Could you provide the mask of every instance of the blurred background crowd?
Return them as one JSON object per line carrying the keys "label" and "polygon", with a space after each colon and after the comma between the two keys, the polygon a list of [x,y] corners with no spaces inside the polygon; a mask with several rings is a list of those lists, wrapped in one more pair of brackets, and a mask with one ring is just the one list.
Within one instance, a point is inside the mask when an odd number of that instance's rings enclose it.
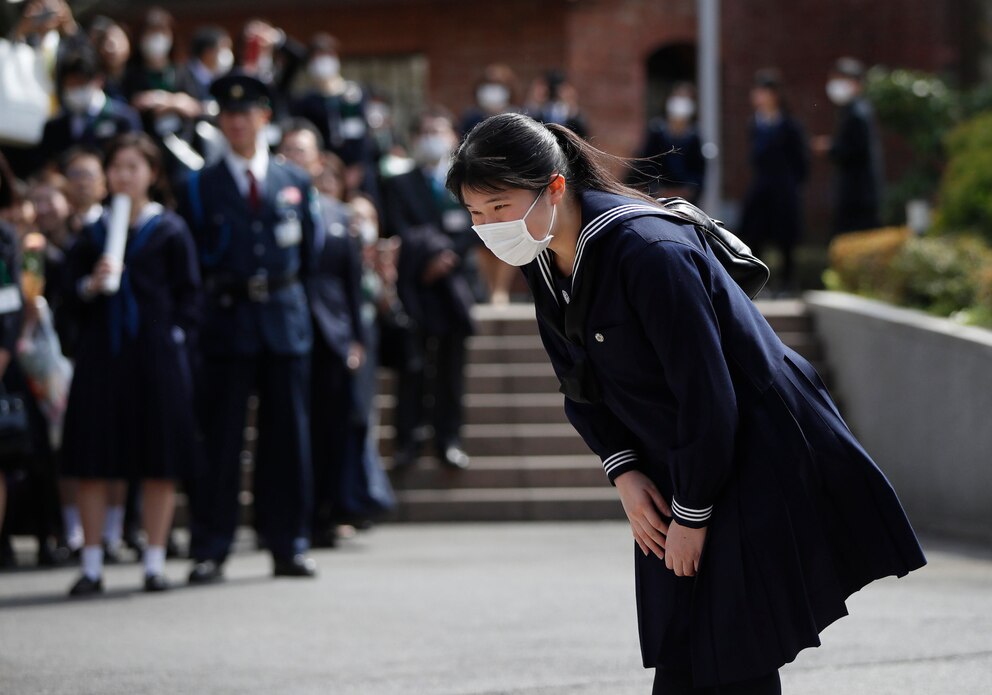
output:
{"label": "blurred background crowd", "polygon": [[[732,200],[715,211],[761,255],[770,253],[776,272],[768,295],[790,297],[819,280],[826,243],[834,235],[907,222],[915,233],[931,227],[929,206],[947,158],[940,136],[986,107],[981,89],[950,102],[948,85],[932,75],[874,68],[816,46],[820,64],[797,73],[755,36],[755,52],[769,61],[748,68],[746,83],[723,107],[727,122],[722,152],[700,128],[693,45],[677,39],[648,55],[646,88],[633,88],[628,68],[605,58],[625,34],[596,35],[590,17],[568,24],[568,11],[593,13],[608,28],[621,21],[638,46],[649,30],[631,25],[632,14],[669,13],[671,31],[685,38],[691,25],[684,1],[656,11],[641,3],[550,3],[540,23],[520,10],[498,53],[513,56],[507,42],[520,41],[526,61],[464,61],[437,48],[427,91],[424,55],[392,45],[380,61],[349,57],[350,26],[371,46],[398,38],[400,24],[435,43],[461,29],[465,47],[480,30],[490,45],[500,29],[463,21],[446,2],[392,11],[389,25],[367,31],[354,9],[342,24],[298,10],[289,29],[280,22],[220,13],[213,20],[187,2],[102,15],[98,3],[4,2],[0,51],[0,261],[0,363],[5,391],[0,420],[0,565],[14,563],[9,535],[27,532],[38,539],[38,564],[73,562],[85,546],[100,546],[103,562],[145,553],[146,578],[161,573],[159,552],[184,553],[169,537],[176,485],[210,509],[228,492],[201,477],[213,465],[204,421],[223,428],[248,462],[263,448],[257,433],[283,427],[252,394],[223,426],[198,402],[204,364],[231,366],[195,340],[220,303],[263,303],[299,280],[306,292],[313,341],[285,352],[307,358],[305,505],[307,541],[295,549],[328,544],[388,512],[394,503],[378,452],[374,403],[380,366],[396,371],[395,471],[414,465],[426,449],[455,471],[471,465],[460,440],[466,338],[473,332],[471,306],[527,300],[521,278],[479,244],[467,214],[444,189],[447,159],[464,134],[489,115],[513,110],[568,127],[605,150],[635,157],[618,167],[629,182],[652,193],[702,202],[709,166],[725,166]],[[297,272],[235,288],[213,268],[211,241],[226,213],[218,191],[199,182],[233,154],[291,164],[305,198],[276,201],[311,221],[309,277]],[[158,403],[196,413],[195,421],[119,447],[151,447],[198,463],[148,469],[129,461],[107,468],[106,460],[128,458],[93,434],[136,427],[131,419],[116,420],[106,380],[154,378],[124,409],[153,411],[146,394],[165,392]],[[136,349],[135,367],[122,371],[127,342],[158,307],[190,367],[189,388],[177,397],[159,381],[178,378],[160,361],[147,368],[147,346]],[[100,288],[115,268],[100,266],[116,195],[126,195],[134,208],[120,291],[105,299]],[[568,26],[589,51],[566,61],[533,49],[539,28]],[[140,263],[137,246],[151,220],[177,238],[157,262]],[[262,105],[267,116],[247,126],[260,151],[233,148],[238,128],[223,116]],[[866,282],[843,259],[827,280],[841,286]],[[970,15],[948,11],[935,31],[948,34]],[[194,448],[181,451],[169,437],[186,425]],[[255,184],[249,175],[237,203],[252,208]],[[977,50],[962,38],[962,65],[978,65]],[[596,80],[592,118],[579,88]],[[296,234],[290,216],[276,226],[275,236]],[[281,452],[300,442],[270,439],[264,445]],[[962,203],[965,227],[982,208]],[[646,105],[646,117],[629,115],[633,99]],[[223,564],[224,553],[193,554]],[[277,252],[246,243],[261,258]],[[885,253],[909,242],[901,232]],[[728,63],[743,49],[731,41]],[[802,250],[811,237],[820,251]],[[927,18],[913,17],[917,34]]]}

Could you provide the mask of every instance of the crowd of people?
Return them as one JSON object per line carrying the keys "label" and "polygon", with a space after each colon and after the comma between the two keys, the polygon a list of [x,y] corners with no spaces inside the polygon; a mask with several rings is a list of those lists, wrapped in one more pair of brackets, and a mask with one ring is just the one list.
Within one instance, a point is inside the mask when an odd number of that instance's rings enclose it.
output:
{"label": "crowd of people", "polygon": [[[17,299],[1,303],[3,400],[24,422],[0,422],[0,565],[14,565],[12,533],[36,535],[41,566],[79,562],[82,572],[69,594],[79,596],[102,592],[104,564],[141,557],[145,591],[165,590],[164,558],[189,550],[191,583],[220,581],[240,522],[244,463],[251,461],[254,523],[260,545],[272,553],[275,576],[308,577],[317,571],[308,549],[335,545],[342,534],[366,527],[395,504],[375,440],[377,372],[383,366],[397,371],[394,470],[402,472],[432,450],[440,464],[457,471],[470,465],[461,441],[466,340],[473,330],[471,308],[477,301],[508,302],[514,274],[479,244],[468,214],[444,188],[448,159],[466,129],[494,113],[519,110],[513,74],[504,66],[489,66],[475,87],[476,106],[459,118],[437,105],[417,114],[411,133],[395,133],[382,95],[343,77],[337,39],[319,32],[303,44],[263,20],[250,20],[236,37],[216,26],[197,27],[184,48],[168,11],[150,7],[135,30],[103,15],[80,24],[63,0],[31,0],[14,26],[15,40],[51,55],[55,108],[37,142],[5,144],[0,159],[0,281]],[[560,72],[550,72],[532,85],[526,107],[535,117],[585,130],[573,88]],[[179,490],[189,499],[190,546],[181,549],[171,530]]]}
{"label": "crowd of people", "polygon": [[[191,583],[220,581],[240,520],[245,457],[252,463],[254,525],[278,576],[314,576],[311,546],[333,546],[344,529],[365,527],[395,504],[375,440],[377,372],[383,366],[397,371],[394,471],[412,468],[428,450],[453,471],[470,466],[461,439],[466,346],[475,302],[508,303],[516,273],[480,244],[468,213],[444,187],[451,154],[467,131],[491,115],[513,111],[587,135],[575,88],[559,70],[535,80],[521,99],[512,70],[501,64],[487,67],[474,88],[475,106],[458,118],[439,105],[417,114],[411,133],[395,133],[384,96],[342,76],[338,41],[318,32],[305,45],[264,20],[249,20],[237,36],[212,25],[181,38],[168,11],[152,7],[134,29],[107,17],[93,17],[81,27],[63,0],[30,0],[14,25],[14,40],[50,54],[56,106],[37,143],[4,145],[0,163],[0,442],[0,565],[15,563],[9,535],[18,531],[38,537],[38,564],[81,563],[72,596],[103,592],[103,565],[140,555],[146,591],[165,590],[164,558],[181,552],[171,532],[178,488],[189,497]],[[792,245],[800,232],[798,189],[805,176],[805,139],[785,108],[777,75],[763,72],[754,88],[753,161],[756,179],[745,205],[744,238]],[[694,92],[688,83],[672,90],[665,118],[652,122],[643,153],[639,175],[651,193],[697,200],[703,184],[702,140],[694,127]],[[847,65],[839,77],[858,83],[857,66]],[[825,148],[844,158],[843,146],[835,142]],[[777,227],[761,216],[774,207],[776,214]]]}

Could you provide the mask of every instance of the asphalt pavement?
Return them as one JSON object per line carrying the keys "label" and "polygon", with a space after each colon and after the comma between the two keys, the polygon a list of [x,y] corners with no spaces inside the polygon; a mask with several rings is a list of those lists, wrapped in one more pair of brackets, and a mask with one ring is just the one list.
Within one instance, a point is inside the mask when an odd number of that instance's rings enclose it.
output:
{"label": "asphalt pavement", "polygon": [[[0,574],[0,694],[100,694],[154,693],[404,695],[587,694],[648,695],[653,674],[640,666],[633,597],[632,542],[623,522],[579,523],[384,525],[330,550],[314,552],[321,568],[317,580],[271,578],[271,560],[263,553],[243,548],[230,560],[225,584],[195,588],[182,585],[189,563],[170,560],[166,572],[179,586],[164,595],[140,593],[141,569],[137,564],[108,567],[105,597],[71,601],[65,596],[77,569],[21,570]],[[806,651],[782,671],[785,694],[893,695],[922,694],[989,695],[992,691],[992,549],[926,539],[930,565],[906,578],[878,581],[849,600],[851,615],[823,631],[823,647]]]}

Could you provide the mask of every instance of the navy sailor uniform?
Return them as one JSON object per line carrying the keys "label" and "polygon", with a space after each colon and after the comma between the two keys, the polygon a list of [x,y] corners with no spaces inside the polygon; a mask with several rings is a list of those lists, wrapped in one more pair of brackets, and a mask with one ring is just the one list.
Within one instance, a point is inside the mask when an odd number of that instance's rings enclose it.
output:
{"label": "navy sailor uniform", "polygon": [[115,295],[84,296],[79,285],[104,253],[108,214],[84,229],[68,255],[66,310],[78,317],[79,335],[76,352],[76,367],[65,414],[63,449],[63,475],[86,478],[137,478],[170,479],[183,477],[195,451],[192,383],[188,348],[198,323],[200,277],[194,245],[186,224],[179,216],[154,203],[146,206],[129,232],[120,287]]}
{"label": "navy sailor uniform", "polygon": [[692,669],[695,687],[708,687],[762,676],[793,660],[801,649],[819,645],[818,632],[846,613],[845,598],[874,580],[889,575],[902,576],[926,563],[918,541],[889,482],[850,432],[810,363],[782,343],[752,302],[727,273],[692,226],[676,224],[646,202],[601,192],[580,192],[582,225],[570,279],[561,277],[549,249],[523,269],[535,298],[540,334],[564,391],[566,416],[601,461],[609,480],[635,468],[648,476],[671,503],[674,517],[683,526],[709,529],[697,576],[679,578],[653,555],[645,556],[635,548],[639,630],[644,665]]}

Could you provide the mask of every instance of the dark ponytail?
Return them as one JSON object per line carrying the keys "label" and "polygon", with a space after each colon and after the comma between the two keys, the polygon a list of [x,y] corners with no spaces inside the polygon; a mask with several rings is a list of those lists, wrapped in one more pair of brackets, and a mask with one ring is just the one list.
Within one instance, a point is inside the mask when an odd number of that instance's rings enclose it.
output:
{"label": "dark ponytail", "polygon": [[470,131],[454,155],[446,183],[447,188],[461,201],[463,188],[488,193],[517,188],[539,191],[547,186],[554,174],[562,174],[574,192],[598,190],[654,203],[653,199],[621,183],[610,172],[606,164],[613,161],[626,164],[626,160],[598,150],[567,128],[556,124],[543,124],[527,116],[512,113],[494,115],[483,121]]}

